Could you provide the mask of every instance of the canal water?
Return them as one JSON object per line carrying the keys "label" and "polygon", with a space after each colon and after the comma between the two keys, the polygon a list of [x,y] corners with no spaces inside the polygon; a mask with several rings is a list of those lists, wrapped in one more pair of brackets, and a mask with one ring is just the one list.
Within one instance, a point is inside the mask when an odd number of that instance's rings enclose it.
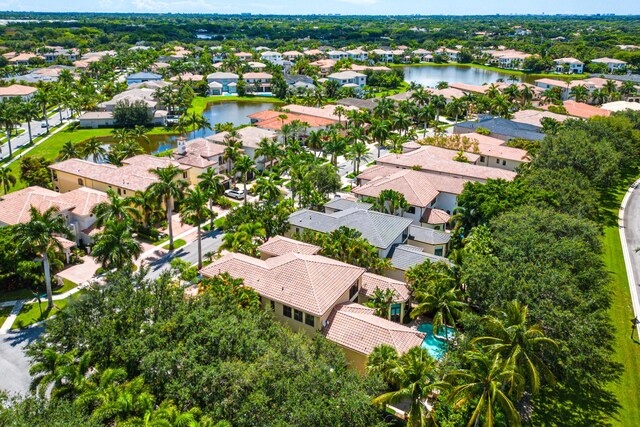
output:
{"label": "canal water", "polygon": [[[462,83],[474,85],[480,85],[494,83],[501,79],[506,82],[510,82],[513,75],[497,71],[478,68],[470,66],[451,65],[445,66],[408,66],[402,67],[406,82],[414,82],[426,87],[435,87],[438,82],[445,81],[449,83]],[[525,81],[530,83],[527,75],[515,75],[519,82]]]}

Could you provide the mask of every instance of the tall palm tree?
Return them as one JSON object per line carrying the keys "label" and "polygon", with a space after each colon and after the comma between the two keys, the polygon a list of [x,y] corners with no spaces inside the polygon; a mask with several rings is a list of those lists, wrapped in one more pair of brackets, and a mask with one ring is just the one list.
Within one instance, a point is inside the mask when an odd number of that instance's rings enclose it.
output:
{"label": "tall palm tree", "polygon": [[19,113],[22,119],[26,120],[30,144],[34,143],[33,142],[31,126],[31,122],[35,119],[40,118],[41,114],[40,108],[36,102],[32,100],[22,103]]}
{"label": "tall palm tree", "polygon": [[453,384],[460,384],[453,387],[449,395],[454,404],[455,409],[474,401],[476,406],[467,424],[467,427],[478,426],[482,420],[484,425],[488,427],[494,427],[496,406],[500,407],[509,421],[509,425],[520,426],[521,422],[519,414],[512,402],[503,390],[514,374],[513,369],[506,365],[503,359],[497,354],[493,356],[485,352],[474,350],[464,354],[471,365],[467,368],[453,371],[447,375],[447,381]]}
{"label": "tall palm tree", "polygon": [[169,249],[173,250],[174,248],[172,218],[173,206],[173,202],[182,198],[184,189],[188,186],[188,182],[181,178],[177,178],[183,171],[172,165],[165,168],[150,169],[150,172],[155,175],[158,180],[149,186],[148,190],[159,199],[163,200],[165,204],[170,242]]}
{"label": "tall palm tree", "polygon": [[269,172],[271,173],[273,169],[273,162],[278,159],[282,158],[284,152],[281,147],[280,144],[276,138],[268,138],[264,137],[259,142],[258,147],[255,151],[254,156],[254,160],[261,156],[265,158],[267,163],[269,164]]}
{"label": "tall palm tree", "polygon": [[331,163],[335,166],[337,166],[337,157],[343,154],[347,146],[346,140],[340,134],[337,130],[334,129],[329,132],[328,137],[323,146],[323,151],[331,157]]}
{"label": "tall palm tree", "polygon": [[260,222],[242,224],[238,227],[236,232],[229,233],[225,234],[220,250],[224,249],[229,251],[242,253],[254,256],[256,253],[257,248],[266,238],[266,231]]}
{"label": "tall palm tree", "polygon": [[389,137],[391,124],[388,120],[382,120],[373,118],[369,129],[369,133],[373,141],[377,142],[377,156],[379,159],[380,155],[381,147],[386,145],[385,144]]}
{"label": "tall palm tree", "polygon": [[47,109],[50,105],[50,97],[51,87],[48,83],[42,82],[38,82],[37,86],[38,90],[34,95],[33,100],[39,107],[41,110],[43,118],[44,117],[47,133],[49,133],[49,125],[48,118]]}
{"label": "tall palm tree", "polygon": [[[452,286],[447,282],[443,283],[433,283],[426,287],[418,290],[413,294],[417,304],[411,312],[411,317],[415,318],[420,315],[427,314],[433,314],[433,318],[432,322],[434,334],[438,334],[440,327],[449,325],[454,326],[462,311],[466,306],[461,293],[456,285]],[[449,334],[445,331],[445,337],[449,340]]]}
{"label": "tall palm tree", "polygon": [[82,157],[80,147],[76,144],[70,141],[66,141],[61,148],[57,157],[58,160],[62,161],[74,158],[78,158]]}
{"label": "tall palm tree", "polygon": [[150,226],[160,221],[164,215],[159,200],[148,189],[141,191],[136,191],[129,199],[132,204],[137,207],[141,218],[145,226]]}
{"label": "tall palm tree", "polygon": [[431,396],[438,390],[442,390],[447,385],[438,379],[436,373],[436,361],[431,357],[426,349],[419,347],[414,347],[402,356],[392,370],[391,375],[398,389],[381,395],[374,399],[374,403],[379,404],[396,403],[407,400],[411,403],[409,414],[408,427],[436,426],[433,409],[427,404],[426,399]]}
{"label": "tall palm tree", "polygon": [[[544,347],[557,348],[558,344],[550,338],[546,337],[541,325],[537,324],[533,325],[528,325],[528,307],[517,301],[510,301],[504,309],[497,312],[495,316],[486,316],[481,319],[490,335],[476,338],[471,342],[485,346],[491,352],[500,356],[513,365],[515,369],[527,382],[533,395],[539,392],[541,373],[549,382],[554,383],[555,378],[538,353]],[[517,384],[512,384],[512,390],[517,390]],[[515,393],[517,398],[521,397],[519,393]]]}
{"label": "tall palm tree", "polygon": [[227,173],[231,178],[232,174],[232,163],[240,156],[242,148],[242,143],[239,139],[239,134],[235,131],[230,131],[224,136],[223,141],[225,145],[224,153],[223,154],[224,158],[227,162]]}
{"label": "tall palm tree", "polygon": [[222,177],[216,173],[214,169],[209,169],[198,176],[199,180],[198,187],[203,190],[209,199],[209,209],[212,214],[210,220],[210,230],[214,230],[214,221],[215,217],[213,209],[213,202],[223,195],[225,189],[222,183]]}
{"label": "tall palm tree", "polygon": [[572,87],[569,93],[570,96],[573,97],[576,102],[585,102],[589,97],[589,92],[587,88],[583,85],[577,85],[573,87]]}
{"label": "tall palm tree", "polygon": [[139,242],[133,236],[131,232],[131,223],[124,221],[119,221],[111,220],[105,224],[104,230],[97,235],[92,251],[94,257],[102,266],[103,270],[122,269],[131,269],[134,260],[138,258],[142,252],[142,248]]}
{"label": "tall palm tree", "polygon": [[113,189],[109,188],[107,191],[108,200],[97,204],[93,207],[91,212],[96,218],[96,226],[101,227],[108,222],[112,221],[119,222],[129,222],[140,217],[140,213],[134,204],[134,200],[120,197]]}
{"label": "tall palm tree", "polygon": [[196,187],[193,189],[187,191],[184,199],[183,197],[180,215],[183,221],[188,221],[195,222],[197,229],[198,263],[198,269],[202,268],[201,226],[210,216],[212,220],[214,216],[212,211],[207,206],[208,196],[200,187]]}
{"label": "tall palm tree", "polygon": [[244,202],[247,203],[247,184],[248,176],[251,172],[255,171],[255,163],[250,157],[246,155],[241,155],[236,161],[233,168],[233,174],[240,174],[244,187]]}
{"label": "tall palm tree", "polygon": [[352,160],[354,167],[354,174],[358,176],[360,169],[360,165],[362,161],[370,161],[372,156],[366,144],[362,141],[358,141],[350,145],[346,154],[347,159]]}
{"label": "tall palm tree", "polygon": [[5,131],[7,139],[7,143],[9,150],[9,158],[11,158],[13,154],[11,143],[12,134],[14,130],[20,123],[20,102],[13,98],[3,99],[0,103],[0,125]]}
{"label": "tall palm tree", "polygon": [[436,111],[436,123],[439,123],[440,115],[441,111],[445,108],[447,104],[446,99],[443,95],[439,95],[432,97],[430,101],[430,105],[432,105]]}
{"label": "tall palm tree", "polygon": [[15,176],[11,172],[9,168],[5,167],[0,167],[0,185],[2,185],[4,191],[4,195],[8,193],[10,187],[16,184],[17,180]]}
{"label": "tall palm tree", "polygon": [[57,207],[51,207],[42,213],[36,208],[32,206],[30,209],[30,220],[25,223],[18,224],[15,230],[20,249],[34,251],[42,256],[48,304],[47,309],[50,310],[53,308],[53,297],[51,283],[51,278],[49,254],[52,250],[61,249],[62,245],[56,236],[61,236],[67,238],[72,238],[72,234],[63,216],[59,215],[59,211]]}
{"label": "tall palm tree", "polygon": [[106,149],[103,147],[102,143],[99,139],[95,137],[91,137],[91,138],[81,143],[81,154],[84,159],[91,157],[95,163],[100,163],[105,157],[107,153]]}
{"label": "tall palm tree", "polygon": [[408,131],[412,123],[411,119],[408,114],[400,112],[394,116],[393,121],[393,129],[399,131],[401,135],[404,131],[405,135]]}

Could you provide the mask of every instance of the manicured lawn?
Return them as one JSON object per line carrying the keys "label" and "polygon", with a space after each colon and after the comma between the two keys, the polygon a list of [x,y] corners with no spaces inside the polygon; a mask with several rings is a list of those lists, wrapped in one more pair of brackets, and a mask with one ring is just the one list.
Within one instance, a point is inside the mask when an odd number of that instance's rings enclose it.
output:
{"label": "manicured lawn", "polygon": [[[54,308],[51,310],[47,310],[47,304],[46,299],[43,299],[41,303],[25,304],[12,326],[12,329],[19,329],[44,320],[56,314],[65,308],[71,299],[78,298],[83,292],[81,291],[68,298],[62,300],[54,301]],[[40,306],[42,309],[42,314],[40,311]]]}
{"label": "manicured lawn", "polygon": [[174,249],[177,249],[185,245],[186,245],[186,241],[182,239],[176,239],[178,240],[174,240]]}
{"label": "manicured lawn", "polygon": [[9,315],[13,307],[2,307],[4,308],[0,308],[0,326],[4,324],[5,321]]}
{"label": "manicured lawn", "polygon": [[603,261],[612,278],[611,290],[612,294],[612,305],[610,313],[615,339],[614,347],[615,351],[615,360],[624,366],[624,371],[619,382],[610,385],[610,389],[616,396],[621,406],[615,425],[632,427],[640,425],[640,369],[640,340],[637,336],[633,341],[630,336],[631,330],[630,319],[634,318],[629,287],[617,223],[618,209],[626,191],[638,176],[636,170],[626,173],[620,185],[604,195],[604,209],[602,221],[604,225],[604,233],[603,240],[604,254]]}
{"label": "manicured lawn", "polygon": [[[29,289],[18,289],[13,291],[0,293],[0,302],[16,300],[23,299],[30,299],[34,298],[33,292]],[[58,288],[55,288],[55,282],[54,284],[53,295],[59,295],[65,292],[78,286],[78,285],[66,279],[63,279],[64,285]],[[41,292],[44,293],[44,291]]]}
{"label": "manicured lawn", "polygon": [[78,286],[77,284],[66,279],[63,279],[63,286],[59,288],[53,290],[53,294],[55,295],[59,295],[64,293]]}
{"label": "manicured lawn", "polygon": [[270,102],[276,104],[281,104],[284,102],[274,97],[258,96],[246,96],[242,97],[238,96],[213,96],[205,97],[197,96],[193,99],[191,107],[186,111],[189,113],[195,112],[199,114],[203,113],[209,103],[216,102],[233,102],[237,101],[262,103],[265,102]]}
{"label": "manicured lawn", "polygon": [[214,225],[216,228],[220,228],[223,227],[226,221],[226,215],[225,217],[221,217],[214,220]]}

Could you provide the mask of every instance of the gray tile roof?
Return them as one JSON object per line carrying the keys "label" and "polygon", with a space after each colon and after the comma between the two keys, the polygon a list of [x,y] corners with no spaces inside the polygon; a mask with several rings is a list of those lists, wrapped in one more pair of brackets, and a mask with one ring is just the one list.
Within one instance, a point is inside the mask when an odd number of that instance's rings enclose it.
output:
{"label": "gray tile roof", "polygon": [[353,208],[331,214],[322,213],[305,209],[295,212],[288,218],[291,225],[324,233],[329,233],[343,226],[360,231],[363,238],[376,247],[382,249],[388,248],[412,223],[411,219],[404,218],[377,212]]}
{"label": "gray tile roof", "polygon": [[324,206],[338,211],[343,211],[349,209],[354,208],[362,210],[369,210],[373,205],[370,203],[363,202],[350,200],[338,197],[335,198],[325,204]]}
{"label": "gray tile roof", "polygon": [[445,262],[450,264],[450,262],[447,258],[423,252],[422,248],[417,247],[404,244],[406,245],[399,245],[395,248],[391,259],[391,263],[393,267],[399,270],[406,271],[413,267],[421,264],[428,260],[432,262]]}
{"label": "gray tile roof", "polygon": [[507,136],[515,138],[517,137],[532,140],[540,140],[544,138],[544,134],[540,133],[540,127],[528,124],[516,122],[502,118],[485,115],[481,115],[478,121],[469,121],[456,124],[455,127],[466,129],[476,130],[481,127],[487,129],[493,133]]}
{"label": "gray tile roof", "polygon": [[148,72],[138,72],[127,76],[127,79],[133,80],[134,79],[154,79],[158,80],[162,79],[162,75]]}
{"label": "gray tile roof", "polygon": [[411,225],[409,229],[409,238],[416,241],[421,242],[432,245],[441,245],[446,244],[450,241],[451,235],[442,231],[441,231],[415,225]]}

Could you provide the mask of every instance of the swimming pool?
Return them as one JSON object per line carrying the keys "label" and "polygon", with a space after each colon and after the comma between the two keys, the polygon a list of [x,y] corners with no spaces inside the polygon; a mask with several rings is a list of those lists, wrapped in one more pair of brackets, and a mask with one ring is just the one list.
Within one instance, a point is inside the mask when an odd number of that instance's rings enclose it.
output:
{"label": "swimming pool", "polygon": [[[422,348],[425,348],[435,359],[439,359],[444,356],[448,346],[445,340],[435,337],[433,333],[433,327],[431,323],[424,323],[418,326],[418,331],[427,334],[422,344]],[[453,328],[441,326],[437,334],[441,337],[445,337],[445,333],[452,339],[455,331]]]}

